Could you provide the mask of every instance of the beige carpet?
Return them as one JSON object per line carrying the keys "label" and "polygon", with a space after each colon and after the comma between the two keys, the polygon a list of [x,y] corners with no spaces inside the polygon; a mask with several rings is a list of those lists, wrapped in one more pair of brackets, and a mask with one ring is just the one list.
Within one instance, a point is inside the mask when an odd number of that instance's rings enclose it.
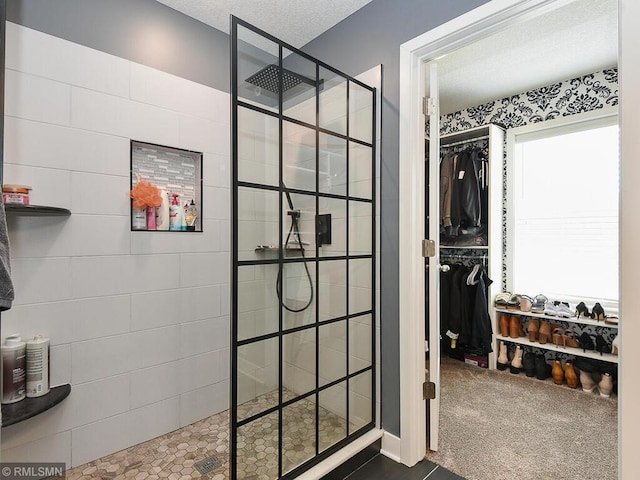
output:
{"label": "beige carpet", "polygon": [[551,380],[543,381],[526,377],[524,372],[516,375],[507,372],[491,371],[446,358],[442,362],[441,389],[440,447],[438,453],[428,452],[426,458],[470,480],[617,480],[617,396],[606,399],[595,393],[588,393],[553,384]]}

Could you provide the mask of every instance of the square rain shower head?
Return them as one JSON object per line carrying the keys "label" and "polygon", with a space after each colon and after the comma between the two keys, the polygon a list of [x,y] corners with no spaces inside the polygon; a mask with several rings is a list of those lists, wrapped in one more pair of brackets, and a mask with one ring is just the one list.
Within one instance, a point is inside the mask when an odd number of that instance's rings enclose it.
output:
{"label": "square rain shower head", "polygon": [[[272,64],[265,67],[256,73],[247,78],[246,82],[250,83],[264,90],[279,94],[279,75],[278,77],[279,65]],[[282,79],[283,87],[285,92],[303,83],[313,87],[316,87],[316,82],[304,76],[283,68],[282,71]]]}

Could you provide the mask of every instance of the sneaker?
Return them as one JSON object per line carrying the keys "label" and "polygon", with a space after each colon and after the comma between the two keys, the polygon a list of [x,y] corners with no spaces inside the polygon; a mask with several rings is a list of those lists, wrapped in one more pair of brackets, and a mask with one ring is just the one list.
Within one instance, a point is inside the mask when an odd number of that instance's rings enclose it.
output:
{"label": "sneaker", "polygon": [[573,317],[573,313],[568,303],[566,302],[558,302],[556,306],[557,311],[556,315],[560,317],[567,318]]}
{"label": "sneaker", "polygon": [[558,308],[555,304],[554,302],[547,301],[544,306],[543,312],[545,315],[554,316],[558,316]]}

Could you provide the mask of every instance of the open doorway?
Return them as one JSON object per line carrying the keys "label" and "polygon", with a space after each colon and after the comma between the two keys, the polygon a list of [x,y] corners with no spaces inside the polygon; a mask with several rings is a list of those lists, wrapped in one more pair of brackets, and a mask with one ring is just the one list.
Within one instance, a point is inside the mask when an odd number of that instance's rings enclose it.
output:
{"label": "open doorway", "polygon": [[[437,41],[430,58],[425,54],[426,59],[436,58],[446,53],[445,57],[437,60],[439,74],[437,79],[440,89],[440,113],[438,135],[449,135],[493,123],[507,130],[529,123],[538,123],[587,111],[604,109],[617,105],[617,2],[567,2],[550,12],[546,2],[540,2],[540,10],[532,19],[530,11],[525,15],[527,22],[517,24],[514,29],[528,40],[532,51],[520,52],[519,57],[509,59],[508,54],[513,41],[504,30],[493,36],[498,43],[491,46],[489,35],[484,31],[484,39],[456,52],[438,50]],[[586,397],[575,397],[576,391],[563,386],[564,393],[571,392],[571,400],[556,400],[548,408],[540,404],[538,410],[532,406],[532,400],[540,396],[540,385],[529,383],[537,388],[528,395],[515,399],[517,421],[513,426],[515,440],[501,451],[492,450],[486,434],[505,422],[505,411],[486,395],[482,411],[469,400],[474,391],[472,387],[465,391],[454,402],[459,411],[451,416],[463,423],[446,426],[447,404],[447,365],[443,364],[437,387],[441,389],[439,401],[441,405],[439,453],[430,458],[447,465],[438,455],[451,454],[454,445],[446,439],[447,432],[457,429],[468,434],[467,443],[457,441],[462,454],[468,458],[471,450],[480,451],[480,463],[489,464],[493,479],[502,459],[512,466],[525,463],[526,459],[521,456],[528,451],[534,455],[531,465],[536,465],[540,458],[549,458],[544,453],[533,454],[531,446],[536,443],[544,443],[547,438],[562,438],[552,429],[532,437],[519,433],[523,429],[531,434],[527,426],[553,417],[558,425],[575,422],[568,413],[560,413],[554,404],[572,404]],[[560,28],[568,25],[574,30],[582,25],[590,35],[586,40],[578,41],[578,45],[567,49],[567,54],[598,63],[577,68],[565,59],[560,67],[551,65],[548,69],[554,76],[545,76],[546,66],[552,56],[549,52],[562,53],[561,45],[557,38]],[[483,83],[478,81],[464,87],[459,82],[447,91],[447,73],[463,78],[473,75],[473,68],[480,73],[491,87],[504,89],[493,91],[492,96],[480,98],[485,92]],[[614,60],[595,60],[593,54],[598,51],[598,33],[606,29],[610,30],[609,38],[613,40]],[[507,275],[511,259],[500,254],[501,268],[493,274],[492,282],[498,291],[508,291],[512,288]],[[504,232],[498,240],[502,251],[507,251],[508,228],[505,208],[507,204],[506,187],[500,182],[500,227]],[[616,478],[617,435],[613,435],[606,443],[612,448],[604,461],[607,465],[606,473],[598,474],[600,478]],[[570,475],[565,475],[556,470],[554,478],[575,478],[593,475],[593,470],[582,471],[582,467],[572,469]],[[608,406],[613,405],[613,411],[603,412],[600,418],[609,417],[612,431],[617,431],[616,402],[615,396]],[[499,335],[497,313],[493,308],[493,295],[488,298],[494,337]],[[471,100],[465,105],[446,107],[445,92],[455,100],[462,103],[478,94],[479,101]],[[561,455],[571,457],[572,453],[563,445],[581,443],[577,437],[567,437],[560,449]],[[587,17],[586,13],[595,13],[599,22],[613,19],[614,29],[607,25],[595,26]],[[452,342],[443,331],[434,336],[432,327],[429,345],[431,351],[436,350],[433,338],[443,338],[448,345]],[[494,359],[489,354],[483,362],[488,366],[494,366],[500,343],[493,340]],[[449,383],[460,385],[462,377],[471,377],[474,370],[460,362],[465,373]],[[523,374],[517,376],[504,372],[502,380],[510,383],[526,380]],[[515,469],[506,469],[505,478],[521,478],[530,478]],[[470,430],[474,419],[486,422],[475,436]],[[447,63],[450,59],[454,60],[457,54],[468,56],[456,68],[455,62]],[[517,316],[524,334],[529,323],[524,316]],[[503,178],[502,161],[490,172]],[[499,72],[495,62],[507,64],[510,73]],[[525,69],[519,61],[527,62],[535,67],[535,75]],[[518,84],[517,77],[521,72],[530,84]],[[525,344],[513,341],[511,346],[510,362],[517,346]],[[470,386],[476,385],[479,389],[490,388],[499,391],[499,386],[483,387],[471,380]],[[504,82],[494,80],[490,75],[495,72],[503,77]],[[539,345],[536,350],[530,351],[534,355],[546,352]],[[563,371],[568,356],[560,356]],[[478,419],[483,411],[490,413],[488,418]],[[476,458],[474,475],[480,475]],[[594,458],[587,458],[585,468],[589,467]],[[442,256],[434,262],[438,268],[443,260]],[[576,100],[593,103],[577,106]],[[590,406],[583,409],[594,413],[596,407]],[[518,453],[509,461],[510,451]],[[547,361],[555,359],[556,352],[552,350],[552,356]],[[522,292],[534,296],[541,292]],[[476,372],[488,373],[474,366]],[[486,461],[496,455],[496,461]],[[421,86],[422,91],[428,91],[428,87]],[[541,478],[539,470],[534,478]],[[429,184],[433,189],[434,183],[433,178]],[[562,392],[558,386],[554,393]],[[541,413],[551,409],[551,414]],[[564,327],[576,326],[559,324]],[[506,395],[498,395],[502,400]]]}

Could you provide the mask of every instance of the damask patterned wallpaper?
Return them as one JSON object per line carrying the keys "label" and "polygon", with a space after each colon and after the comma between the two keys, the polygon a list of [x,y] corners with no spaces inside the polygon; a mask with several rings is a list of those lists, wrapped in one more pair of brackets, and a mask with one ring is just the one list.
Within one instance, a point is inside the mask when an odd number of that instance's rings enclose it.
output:
{"label": "damask patterned wallpaper", "polygon": [[618,104],[618,68],[612,68],[546,86],[442,116],[440,122],[440,133],[444,135],[491,123],[501,126],[507,129],[585,112],[600,109],[606,106],[614,106]]}

